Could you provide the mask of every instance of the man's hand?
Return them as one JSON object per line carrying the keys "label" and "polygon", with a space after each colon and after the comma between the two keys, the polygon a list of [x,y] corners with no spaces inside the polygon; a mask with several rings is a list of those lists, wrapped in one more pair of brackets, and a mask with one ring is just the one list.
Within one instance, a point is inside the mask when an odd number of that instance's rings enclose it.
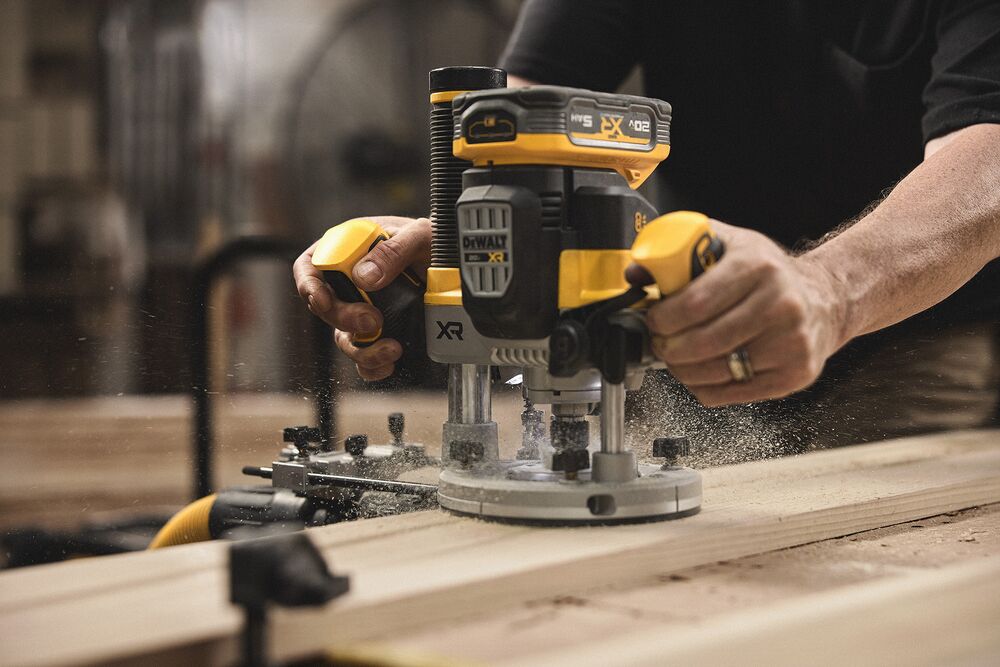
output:
{"label": "man's hand", "polygon": [[[397,340],[382,338],[369,347],[359,348],[351,343],[351,334],[369,334],[378,330],[382,323],[382,314],[368,303],[344,303],[337,299],[332,290],[325,282],[321,272],[312,265],[313,244],[293,264],[293,274],[298,293],[307,304],[310,311],[335,328],[334,337],[339,348],[357,364],[358,373],[362,378],[372,381],[386,378],[394,372],[396,362],[402,354],[402,347]],[[423,277],[430,263],[431,231],[430,221],[426,218],[414,219],[391,216],[368,217],[384,228],[390,235],[389,239],[379,244],[354,267],[353,276],[356,285],[366,291],[376,291],[387,286],[409,265]]]}
{"label": "man's hand", "polygon": [[[712,220],[712,226],[726,245],[726,253],[716,266],[679,291],[649,309],[646,320],[653,334],[653,353],[666,363],[670,372],[708,406],[749,402],[782,397],[811,385],[817,379],[827,358],[845,342],[842,338],[844,307],[835,282],[822,266],[806,257],[793,257],[762,234]],[[746,350],[756,376],[746,382],[734,382],[727,363],[728,355],[741,347]],[[634,266],[629,269],[629,278],[638,281],[641,270]]]}

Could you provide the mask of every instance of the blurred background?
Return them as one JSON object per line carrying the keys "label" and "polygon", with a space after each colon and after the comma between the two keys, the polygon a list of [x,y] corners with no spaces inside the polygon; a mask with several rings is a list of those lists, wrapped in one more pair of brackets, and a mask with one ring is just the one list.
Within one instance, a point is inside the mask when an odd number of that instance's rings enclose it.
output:
{"label": "blurred background", "polygon": [[[440,64],[495,63],[516,14],[518,2],[435,0],[420,3],[385,0],[108,0],[1,0],[0,13],[0,333],[0,398],[15,398],[181,392],[191,385],[187,367],[189,292],[196,265],[237,236],[266,235],[303,247],[335,222],[365,214],[427,215],[426,72]],[[223,291],[225,342],[220,349],[225,389],[293,389],[302,377],[308,338],[304,312],[291,296],[288,266],[264,260],[240,263]]]}
{"label": "blurred background", "polygon": [[[267,465],[279,451],[283,425],[316,423],[321,380],[332,378],[335,395],[346,386],[359,398],[337,408],[336,434],[371,431],[384,438],[386,413],[406,409],[410,434],[438,441],[447,404],[439,391],[417,409],[393,387],[362,388],[349,367],[329,367],[329,330],[316,324],[296,296],[289,269],[292,258],[336,222],[366,214],[428,215],[428,69],[451,64],[495,64],[516,17],[520,0],[0,0],[0,360],[0,531],[7,561],[67,558],[93,531],[133,523],[144,512],[153,526],[193,495],[194,437],[208,431],[215,445],[214,482],[218,485],[242,484],[241,465]],[[192,395],[203,389],[213,417],[197,424]],[[149,530],[128,544],[141,549]]]}

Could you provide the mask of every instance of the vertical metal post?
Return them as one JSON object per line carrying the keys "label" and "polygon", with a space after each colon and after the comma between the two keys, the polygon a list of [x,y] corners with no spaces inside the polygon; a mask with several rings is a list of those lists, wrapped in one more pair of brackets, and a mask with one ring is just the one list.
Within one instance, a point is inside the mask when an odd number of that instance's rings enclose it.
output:
{"label": "vertical metal post", "polygon": [[479,424],[491,421],[491,398],[490,367],[486,365],[462,364],[460,368],[462,393],[461,399],[462,411],[460,422],[468,424]]}
{"label": "vertical metal post", "polygon": [[625,452],[624,431],[624,415],[625,391],[623,383],[610,383],[602,380],[601,395],[601,453],[618,454]]}
{"label": "vertical metal post", "polygon": [[624,409],[625,389],[623,383],[610,383],[602,380],[601,397],[601,451],[593,454],[591,462],[592,479],[597,482],[623,483],[636,479],[638,475],[637,461],[635,453],[626,449],[624,437]]}

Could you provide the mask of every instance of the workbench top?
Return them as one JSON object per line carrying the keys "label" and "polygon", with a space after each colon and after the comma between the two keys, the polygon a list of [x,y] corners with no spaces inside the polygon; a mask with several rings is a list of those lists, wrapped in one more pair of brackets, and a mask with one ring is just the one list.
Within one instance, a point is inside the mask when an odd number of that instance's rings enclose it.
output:
{"label": "workbench top", "polygon": [[[353,664],[681,665],[698,664],[997,664],[1000,659],[1000,506],[1000,430],[944,433],[705,470],[704,506],[699,514],[675,521],[600,528],[538,528],[491,523],[432,511],[327,526],[306,531],[335,572],[351,576],[351,592],[321,609],[275,610],[271,617],[274,656],[291,659],[325,652]],[[45,665],[124,662],[130,664],[230,664],[237,654],[241,615],[227,601],[227,543],[213,542],[0,572],[0,663]],[[57,627],[59,642],[45,641]]]}

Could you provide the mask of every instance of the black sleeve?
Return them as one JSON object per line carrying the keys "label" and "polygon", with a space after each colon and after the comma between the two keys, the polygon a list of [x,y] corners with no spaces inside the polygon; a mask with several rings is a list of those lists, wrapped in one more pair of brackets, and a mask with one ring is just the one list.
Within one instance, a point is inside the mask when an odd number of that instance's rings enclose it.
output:
{"label": "black sleeve", "polygon": [[924,142],[977,123],[1000,123],[1000,3],[995,0],[967,0],[943,2],[936,29],[937,47],[932,59],[932,73],[923,95],[926,110],[922,122]]}
{"label": "black sleeve", "polygon": [[587,88],[602,91],[614,91],[626,77],[637,60],[638,46],[635,38],[632,11],[635,3],[622,0],[527,0],[522,7],[517,23],[499,65],[510,73],[539,83]]}

